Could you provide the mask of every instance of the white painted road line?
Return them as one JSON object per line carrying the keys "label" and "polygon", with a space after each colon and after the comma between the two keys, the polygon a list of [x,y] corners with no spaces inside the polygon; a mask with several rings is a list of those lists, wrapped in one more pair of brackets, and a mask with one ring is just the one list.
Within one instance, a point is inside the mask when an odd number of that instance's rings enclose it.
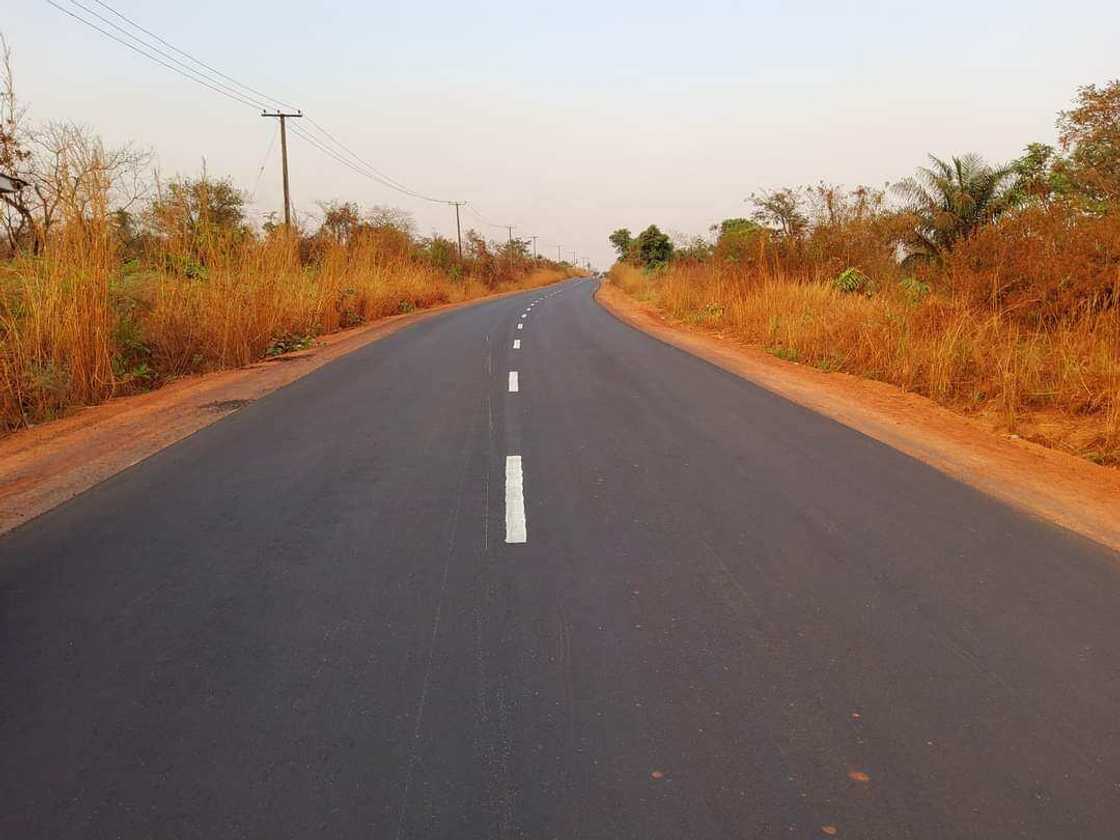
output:
{"label": "white painted road line", "polygon": [[519,389],[518,372],[517,371],[509,371],[509,393],[517,393]]}
{"label": "white painted road line", "polygon": [[521,342],[518,338],[514,340],[513,349],[517,350],[521,348]]}
{"label": "white painted road line", "polygon": [[521,317],[522,320],[526,318],[527,316],[527,312],[525,315],[524,313]]}
{"label": "white painted road line", "polygon": [[519,323],[517,326],[518,331],[519,330],[522,330],[524,326],[524,325]]}
{"label": "white painted road line", "polygon": [[524,501],[524,493],[522,463],[521,456],[507,456],[506,463],[506,486],[505,490],[506,506],[506,543],[527,543],[527,532]]}

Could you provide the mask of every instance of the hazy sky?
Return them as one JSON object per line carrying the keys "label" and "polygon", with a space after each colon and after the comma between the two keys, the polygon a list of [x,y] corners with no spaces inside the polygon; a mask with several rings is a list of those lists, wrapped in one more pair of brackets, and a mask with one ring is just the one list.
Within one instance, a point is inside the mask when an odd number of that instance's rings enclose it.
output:
{"label": "hazy sky", "polygon": [[[744,196],[760,188],[802,183],[878,184],[905,176],[930,152],[945,155],[974,151],[1001,162],[1033,140],[1053,141],[1055,113],[1068,104],[1078,85],[1120,76],[1120,4],[1114,2],[1023,2],[860,3],[828,2],[569,2],[544,5],[506,2],[372,2],[296,3],[277,0],[196,0],[186,3],[105,0],[124,14],[240,81],[303,109],[364,158],[419,192],[474,202],[491,221],[516,224],[518,232],[541,234],[541,248],[554,255],[558,242],[604,267],[612,259],[606,236],[618,226],[638,229],[654,221],[666,230],[697,234],[725,216],[745,214]],[[197,173],[204,158],[211,173],[227,175],[251,191],[277,125],[254,111],[186,81],[76,22],[42,0],[8,0],[0,25],[13,49],[17,88],[37,119],[69,118],[93,125],[110,143],[131,140],[156,150],[163,175]],[[422,232],[455,233],[452,210],[398,195],[345,169],[296,137],[290,143],[293,201],[301,214],[332,198],[398,206],[412,212]],[[281,207],[278,148],[274,150],[252,201],[262,211]],[[79,1],[107,16],[94,0]]]}

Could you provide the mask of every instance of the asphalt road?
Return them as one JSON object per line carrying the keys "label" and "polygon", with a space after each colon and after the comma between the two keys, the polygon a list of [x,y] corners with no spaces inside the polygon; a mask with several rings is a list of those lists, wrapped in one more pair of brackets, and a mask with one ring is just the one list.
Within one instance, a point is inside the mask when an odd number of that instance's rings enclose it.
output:
{"label": "asphalt road", "polygon": [[1115,838],[1120,835],[1120,562],[1114,553],[1006,507],[889,448],[620,324],[593,302],[591,281],[576,281],[431,318],[341,359],[251,405],[0,539],[0,836],[7,838],[1011,838]]}

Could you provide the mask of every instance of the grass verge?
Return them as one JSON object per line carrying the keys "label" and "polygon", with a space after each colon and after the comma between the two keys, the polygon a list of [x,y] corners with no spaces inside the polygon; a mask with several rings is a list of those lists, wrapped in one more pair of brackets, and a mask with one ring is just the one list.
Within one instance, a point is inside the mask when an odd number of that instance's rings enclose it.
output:
{"label": "grass verge", "polygon": [[479,277],[464,271],[450,272],[422,258],[400,237],[356,236],[346,242],[326,242],[310,260],[297,237],[282,234],[211,243],[188,260],[164,243],[140,259],[122,263],[112,225],[96,216],[70,222],[48,240],[42,253],[0,263],[0,433],[58,417],[73,407],[98,403],[110,397],[154,388],[175,377],[240,366],[309,345],[318,336],[400,313],[548,284],[570,276],[569,270],[524,260]]}
{"label": "grass verge", "polygon": [[1120,465],[1120,312],[1115,308],[1079,312],[1032,326],[992,308],[975,304],[966,297],[893,283],[868,293],[851,294],[834,281],[805,279],[773,271],[726,270],[717,264],[680,262],[651,273],[620,263],[611,270],[610,281],[632,297],[652,305],[677,324],[761,348],[788,361],[883,381],[928,397],[945,406],[985,420],[992,428],[1107,465]]}

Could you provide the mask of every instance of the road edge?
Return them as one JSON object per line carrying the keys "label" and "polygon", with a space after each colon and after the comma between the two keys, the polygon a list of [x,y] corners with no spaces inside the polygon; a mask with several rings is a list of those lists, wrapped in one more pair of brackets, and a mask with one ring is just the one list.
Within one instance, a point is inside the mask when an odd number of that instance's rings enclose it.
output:
{"label": "road edge", "polygon": [[908,455],[1031,516],[1057,525],[1120,552],[1120,472],[1023,440],[993,433],[979,424],[928,399],[887,384],[845,374],[827,373],[776,358],[759,349],[674,325],[654,308],[642,303],[603,281],[593,296],[597,303],[617,320],[653,338],[695,356],[786,399],[825,416]]}

